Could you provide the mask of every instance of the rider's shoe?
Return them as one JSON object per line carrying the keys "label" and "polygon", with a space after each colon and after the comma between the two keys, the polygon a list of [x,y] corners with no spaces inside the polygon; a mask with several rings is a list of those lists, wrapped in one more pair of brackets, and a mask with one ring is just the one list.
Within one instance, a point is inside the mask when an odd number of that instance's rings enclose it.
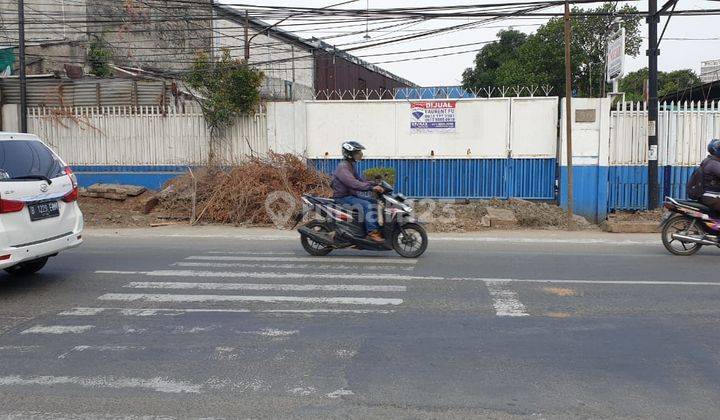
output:
{"label": "rider's shoe", "polygon": [[378,243],[382,243],[385,241],[383,237],[379,231],[376,230],[369,233],[368,232],[367,239]]}

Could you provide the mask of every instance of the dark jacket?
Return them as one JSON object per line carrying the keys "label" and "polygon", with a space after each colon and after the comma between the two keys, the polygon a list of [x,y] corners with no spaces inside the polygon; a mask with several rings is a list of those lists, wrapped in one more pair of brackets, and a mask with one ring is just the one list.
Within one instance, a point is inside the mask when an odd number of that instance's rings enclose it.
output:
{"label": "dark jacket", "polygon": [[720,193],[720,158],[713,156],[708,156],[702,163],[703,167],[704,185],[705,192]]}
{"label": "dark jacket", "polygon": [[331,185],[333,192],[333,198],[340,198],[348,196],[356,196],[358,191],[368,191],[372,189],[373,185],[371,182],[367,181],[358,174],[354,164],[348,160],[343,160],[338,166],[335,171],[332,178]]}

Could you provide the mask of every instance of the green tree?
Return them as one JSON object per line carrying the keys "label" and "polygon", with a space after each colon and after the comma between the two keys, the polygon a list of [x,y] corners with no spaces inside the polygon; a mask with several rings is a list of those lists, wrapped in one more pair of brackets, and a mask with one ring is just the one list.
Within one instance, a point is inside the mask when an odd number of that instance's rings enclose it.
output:
{"label": "green tree", "polygon": [[[550,85],[556,94],[564,94],[564,26],[562,18],[553,18],[540,27],[535,34],[527,36],[515,30],[501,31],[498,35],[498,40],[485,46],[476,56],[474,67],[466,70],[463,74],[463,86],[467,89],[480,89],[486,87],[509,85]],[[572,62],[573,86],[583,95],[600,92],[604,77],[602,71],[606,48],[605,43],[614,31],[613,25],[616,15],[622,15],[621,24],[626,30],[626,55],[637,56],[642,41],[639,33],[640,17],[624,14],[628,12],[638,12],[634,6],[618,7],[616,3],[606,3],[597,8],[588,10],[573,7],[573,13],[578,14],[584,11],[595,12],[595,15],[573,17],[571,24],[573,35],[571,48]],[[592,78],[589,72],[592,66]]]}
{"label": "green tree", "polygon": [[[658,71],[658,96],[661,97],[689,88],[700,83],[700,79],[694,71],[689,69],[685,69],[668,72]],[[633,101],[644,101],[645,97],[644,92],[649,73],[647,67],[642,69],[629,73],[621,80],[619,88],[622,93],[624,91],[626,100]]]}
{"label": "green tree", "polygon": [[243,61],[231,57],[229,50],[223,50],[220,59],[212,62],[206,53],[201,53],[196,57],[186,80],[189,86],[198,93],[198,98],[208,125],[214,131],[221,130],[231,127],[238,115],[253,113],[260,99],[260,89],[264,76],[260,70],[250,67]]}
{"label": "green tree", "polygon": [[527,39],[527,35],[519,31],[512,29],[507,30],[502,30],[497,34],[498,40],[484,46],[478,53],[475,59],[475,67],[466,69],[463,75],[463,85],[469,89],[482,88],[490,86],[501,86],[497,81],[498,77],[498,72],[501,66],[508,61],[518,59],[518,48],[525,43]]}
{"label": "green tree", "polygon": [[250,66],[242,60],[232,58],[229,50],[224,49],[218,61],[212,61],[205,52],[198,54],[186,79],[187,84],[195,91],[197,99],[202,109],[205,120],[211,131],[210,160],[212,164],[215,156],[216,143],[221,140],[223,132],[234,124],[238,116],[254,113],[260,100],[260,89],[264,76],[261,71]]}

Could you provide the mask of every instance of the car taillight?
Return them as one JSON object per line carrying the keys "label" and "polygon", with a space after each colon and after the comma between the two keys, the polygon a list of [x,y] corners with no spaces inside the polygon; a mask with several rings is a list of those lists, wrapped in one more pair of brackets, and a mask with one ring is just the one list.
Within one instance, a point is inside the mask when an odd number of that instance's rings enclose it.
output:
{"label": "car taillight", "polygon": [[24,202],[20,201],[12,200],[0,199],[0,213],[11,213],[21,211],[24,207]]}
{"label": "car taillight", "polygon": [[65,172],[71,180],[72,184],[72,191],[64,196],[61,200],[67,203],[75,201],[78,199],[78,184],[77,179],[70,167],[66,167]]}

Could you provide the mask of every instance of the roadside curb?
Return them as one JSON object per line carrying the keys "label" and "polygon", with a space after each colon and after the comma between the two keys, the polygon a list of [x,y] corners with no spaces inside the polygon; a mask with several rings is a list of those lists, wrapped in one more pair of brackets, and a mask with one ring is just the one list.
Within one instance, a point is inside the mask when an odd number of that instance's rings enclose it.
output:
{"label": "roadside curb", "polygon": [[[524,231],[506,231],[458,233],[451,234],[443,233],[429,233],[430,242],[451,242],[480,244],[484,243],[503,244],[523,244],[528,245],[539,244],[616,245],[658,245],[660,240],[653,235],[643,235],[639,234],[625,235],[597,231],[585,232],[545,231],[540,230]],[[108,229],[88,228],[83,235],[88,238],[108,238],[131,237],[146,239],[161,239],[184,238],[207,239],[227,239],[257,241],[297,241],[300,235],[295,231],[286,231],[264,228],[231,228],[211,226],[187,227],[174,227],[146,228]]]}

